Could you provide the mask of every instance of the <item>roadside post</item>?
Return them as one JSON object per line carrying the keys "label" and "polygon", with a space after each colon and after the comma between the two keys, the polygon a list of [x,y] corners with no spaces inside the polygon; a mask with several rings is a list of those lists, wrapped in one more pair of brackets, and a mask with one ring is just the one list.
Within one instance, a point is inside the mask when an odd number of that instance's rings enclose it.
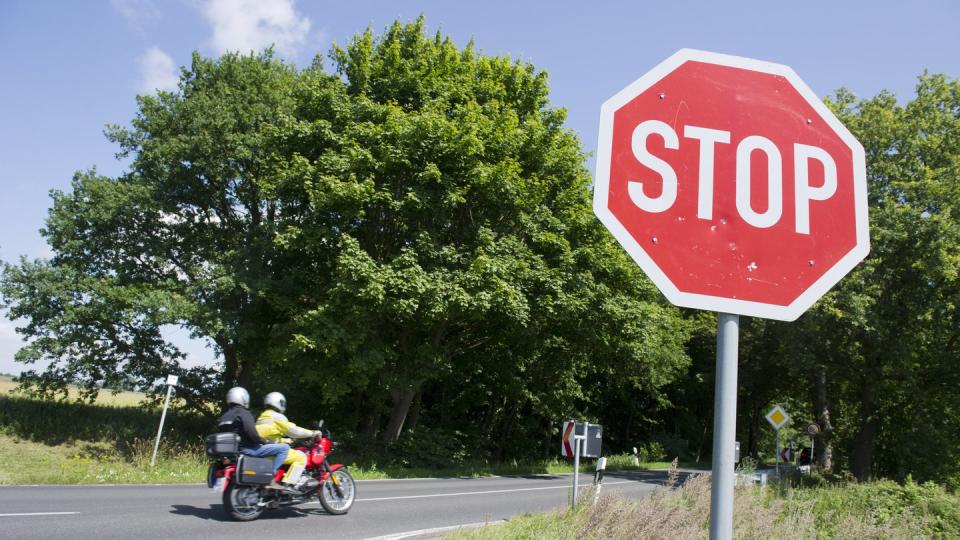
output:
{"label": "roadside post", "polygon": [[595,505],[599,500],[601,488],[607,460],[605,457],[600,457],[597,461],[594,480],[594,497],[593,504]]}
{"label": "roadside post", "polygon": [[779,465],[781,458],[781,444],[780,429],[789,421],[790,417],[780,405],[775,405],[765,416],[767,420],[775,430],[776,444],[775,464],[777,477],[779,477]]}
{"label": "roadside post", "polygon": [[745,315],[793,322],[866,256],[870,247],[864,148],[790,67],[756,60],[683,48],[606,101],[601,108],[593,204],[595,214],[669,301],[678,306],[717,312],[717,344],[710,538],[727,540],[733,537],[733,500],[739,317]]}
{"label": "roadside post", "polygon": [[151,462],[151,466],[155,466],[162,431],[170,399],[173,389],[178,383],[178,375],[168,375],[166,379],[167,391],[162,412],[152,457]]}

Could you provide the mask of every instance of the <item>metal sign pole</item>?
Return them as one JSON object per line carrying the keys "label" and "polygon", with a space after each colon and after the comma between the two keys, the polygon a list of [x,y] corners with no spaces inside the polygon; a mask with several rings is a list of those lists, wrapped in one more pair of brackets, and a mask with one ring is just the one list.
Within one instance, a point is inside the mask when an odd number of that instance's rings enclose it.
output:
{"label": "metal sign pole", "polygon": [[165,399],[159,426],[151,461],[151,466],[155,465],[158,452],[159,444],[162,431],[173,387],[178,383],[178,377],[174,375],[168,375],[166,382],[168,387]]}
{"label": "metal sign pole", "polygon": [[810,465],[810,469],[812,473],[815,461],[815,436],[811,434],[810,440],[811,438]]}
{"label": "metal sign pole", "polygon": [[717,350],[712,477],[710,530],[710,540],[731,540],[733,535],[733,497],[735,475],[734,450],[736,424],[739,315],[718,313]]}
{"label": "metal sign pole", "polygon": [[776,437],[776,451],[775,462],[776,474],[779,478],[779,465],[781,458],[781,448],[780,429],[775,429]]}
{"label": "metal sign pole", "polygon": [[579,486],[579,465],[582,441],[583,437],[578,436],[576,432],[576,426],[574,429],[574,467],[573,484],[572,507],[575,507],[577,503],[577,498]]}

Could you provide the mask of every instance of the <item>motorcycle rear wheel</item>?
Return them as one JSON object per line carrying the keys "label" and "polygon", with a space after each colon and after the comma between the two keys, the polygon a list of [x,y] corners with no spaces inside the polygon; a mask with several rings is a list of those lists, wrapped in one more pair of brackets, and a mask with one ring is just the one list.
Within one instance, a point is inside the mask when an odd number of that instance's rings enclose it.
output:
{"label": "motorcycle rear wheel", "polygon": [[232,482],[227,487],[223,494],[222,501],[225,510],[232,519],[238,521],[252,521],[258,518],[263,512],[266,507],[257,505],[261,499],[258,487],[240,486]]}
{"label": "motorcycle rear wheel", "polygon": [[[318,495],[319,501],[322,506],[328,513],[336,515],[346,514],[350,509],[355,499],[356,492],[355,483],[353,478],[346,469],[339,469],[332,472],[330,476],[321,487]],[[336,488],[333,483],[334,477],[339,485],[342,497],[338,495]]]}

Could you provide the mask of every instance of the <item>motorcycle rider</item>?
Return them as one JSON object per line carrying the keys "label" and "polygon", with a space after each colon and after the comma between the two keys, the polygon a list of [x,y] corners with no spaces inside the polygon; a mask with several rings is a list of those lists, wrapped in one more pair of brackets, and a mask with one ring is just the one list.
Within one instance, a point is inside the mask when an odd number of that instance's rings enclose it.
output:
{"label": "motorcycle rider", "polygon": [[[264,401],[265,408],[256,421],[256,429],[259,435],[270,441],[279,442],[287,438],[304,438],[320,436],[320,432],[302,428],[287,419],[284,413],[288,404],[285,397],[281,392],[270,392],[265,396]],[[306,464],[306,456],[302,451],[291,449],[283,463],[290,465],[283,479],[284,484],[295,486],[299,484]]]}
{"label": "motorcycle rider", "polygon": [[[253,417],[249,410],[250,397],[248,391],[241,387],[233,387],[227,393],[226,400],[229,408],[218,420],[219,432],[234,432],[240,436],[240,452],[245,455],[263,458],[274,457],[274,475],[287,458],[290,450],[289,445],[268,440],[258,434]],[[282,485],[272,480],[267,487],[273,489],[285,489]]]}

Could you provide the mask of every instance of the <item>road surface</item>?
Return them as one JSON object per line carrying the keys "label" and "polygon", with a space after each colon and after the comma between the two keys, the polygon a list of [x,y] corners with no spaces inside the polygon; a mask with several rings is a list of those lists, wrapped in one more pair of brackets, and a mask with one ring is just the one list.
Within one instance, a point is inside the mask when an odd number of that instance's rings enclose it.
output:
{"label": "road surface", "polygon": [[[286,537],[312,537],[360,539],[459,525],[501,521],[517,514],[561,508],[566,506],[572,475],[532,475],[505,477],[364,481],[358,482],[356,503],[346,516],[327,515],[317,503],[313,503],[267,511],[256,522],[240,523],[229,521],[223,511],[219,496],[202,485],[0,486],[0,537],[15,539],[40,539],[103,540],[117,538],[267,538],[281,533]],[[604,492],[619,492],[632,497],[641,497],[651,492],[667,478],[664,472],[632,472],[628,473],[608,473],[604,482]],[[590,485],[592,477],[581,474],[582,485]]]}

